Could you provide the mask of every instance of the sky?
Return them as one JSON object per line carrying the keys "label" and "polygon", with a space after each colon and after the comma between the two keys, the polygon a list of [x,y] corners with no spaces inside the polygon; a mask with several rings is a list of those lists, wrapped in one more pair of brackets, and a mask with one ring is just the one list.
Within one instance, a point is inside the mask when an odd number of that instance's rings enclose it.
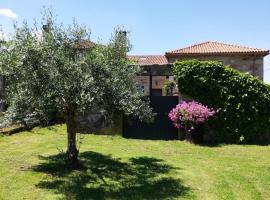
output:
{"label": "sky", "polygon": [[[72,22],[74,16],[79,23],[84,24],[91,29],[91,40],[104,42],[108,41],[115,27],[121,26],[130,32],[130,38],[133,48],[130,54],[152,54],[150,55],[163,54],[167,51],[187,46],[206,41],[216,41],[265,49],[270,50],[270,0],[163,0],[59,0],[0,0],[0,23],[4,32],[7,34],[12,31],[13,23],[16,20],[19,24],[23,20],[33,21],[34,18],[40,18],[40,9],[44,6],[52,8],[59,21],[68,24]],[[265,57],[264,78],[266,82],[270,83],[270,55]]]}

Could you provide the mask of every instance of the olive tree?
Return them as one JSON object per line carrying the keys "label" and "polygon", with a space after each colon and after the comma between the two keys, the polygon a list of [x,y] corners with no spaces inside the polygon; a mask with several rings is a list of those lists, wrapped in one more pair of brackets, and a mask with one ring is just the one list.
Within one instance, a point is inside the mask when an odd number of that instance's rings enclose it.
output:
{"label": "olive tree", "polygon": [[[143,101],[140,94],[137,90],[135,84],[135,79],[136,75],[139,71],[139,67],[135,65],[131,65],[125,54],[130,50],[130,45],[127,37],[119,28],[115,30],[109,42],[105,45],[97,44],[86,51],[78,51],[77,47],[80,42],[88,40],[90,33],[84,26],[79,25],[75,22],[68,26],[59,25],[51,14],[45,14],[44,20],[31,26],[26,21],[20,26],[16,25],[14,28],[14,34],[9,42],[7,43],[6,48],[2,48],[1,63],[1,73],[7,77],[6,96],[6,101],[9,106],[7,110],[4,114],[4,119],[9,122],[13,122],[19,119],[24,119],[30,117],[40,121],[47,121],[51,113],[57,112],[63,114],[67,127],[67,147],[66,156],[70,164],[77,164],[78,151],[76,144],[76,121],[75,116],[79,113],[84,113],[92,110],[103,109],[109,117],[115,112],[121,112],[126,115],[132,115],[142,120],[151,120],[153,116],[152,111],[147,101]],[[41,35],[39,31],[43,24],[47,24]]]}

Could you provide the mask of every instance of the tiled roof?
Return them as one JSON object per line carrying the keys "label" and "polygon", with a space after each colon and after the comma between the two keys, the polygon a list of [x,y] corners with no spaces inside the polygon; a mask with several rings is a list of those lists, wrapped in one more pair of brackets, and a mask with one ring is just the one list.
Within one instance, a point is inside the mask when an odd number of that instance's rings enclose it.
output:
{"label": "tiled roof", "polygon": [[227,54],[225,55],[232,54],[251,54],[264,55],[268,55],[270,51],[266,50],[241,46],[229,44],[223,44],[225,43],[207,41],[202,43],[183,48],[177,49],[172,51],[166,52],[166,56],[171,57],[175,55],[218,55]]}
{"label": "tiled roof", "polygon": [[164,65],[169,63],[166,57],[167,56],[159,55],[137,55],[133,56],[128,56],[128,58],[131,62],[132,61],[138,62],[139,65]]}
{"label": "tiled roof", "polygon": [[76,49],[89,49],[95,46],[95,43],[89,40],[82,40],[78,42],[74,45],[75,50]]}

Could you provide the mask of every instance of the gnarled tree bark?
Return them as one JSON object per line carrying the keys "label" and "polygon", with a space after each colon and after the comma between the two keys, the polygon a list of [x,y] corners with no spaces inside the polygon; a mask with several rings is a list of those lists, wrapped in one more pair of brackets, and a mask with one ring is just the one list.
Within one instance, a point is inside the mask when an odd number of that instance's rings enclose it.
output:
{"label": "gnarled tree bark", "polygon": [[67,150],[66,155],[68,164],[72,167],[76,167],[78,163],[78,154],[79,152],[76,146],[76,128],[75,113],[73,112],[69,112],[67,115],[66,121],[67,127]]}

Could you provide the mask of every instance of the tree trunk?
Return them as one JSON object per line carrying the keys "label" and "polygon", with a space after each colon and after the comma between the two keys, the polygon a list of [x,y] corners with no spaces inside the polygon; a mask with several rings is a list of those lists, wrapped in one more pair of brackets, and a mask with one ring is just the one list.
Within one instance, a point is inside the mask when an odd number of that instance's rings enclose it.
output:
{"label": "tree trunk", "polygon": [[76,146],[76,127],[75,114],[76,113],[72,112],[68,114],[66,122],[67,126],[67,141],[68,139],[67,146],[67,150],[66,155],[68,164],[72,167],[76,167],[78,163],[78,154],[79,152]]}
{"label": "tree trunk", "polygon": [[195,129],[191,130],[190,132],[186,132],[185,138],[186,140],[187,141],[193,144],[203,144],[204,140],[203,142],[203,137],[204,133],[203,124],[200,124],[196,126]]}

